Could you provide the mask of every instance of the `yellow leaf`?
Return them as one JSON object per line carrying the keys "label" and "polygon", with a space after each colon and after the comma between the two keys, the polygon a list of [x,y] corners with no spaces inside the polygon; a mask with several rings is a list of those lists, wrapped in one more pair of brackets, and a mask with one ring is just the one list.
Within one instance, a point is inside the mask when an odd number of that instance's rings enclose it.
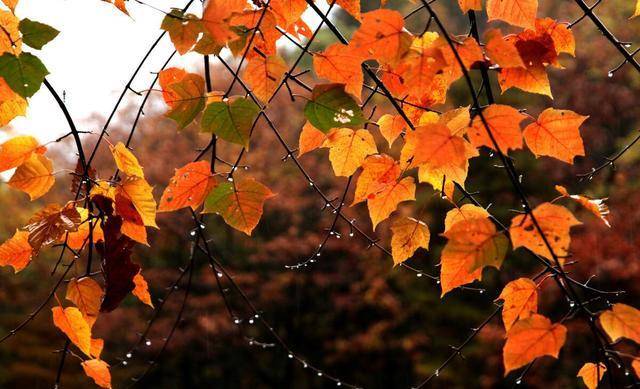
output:
{"label": "yellow leaf", "polygon": [[89,277],[83,277],[78,279],[74,278],[71,279],[67,287],[66,298],[74,303],[81,313],[84,319],[91,329],[98,316],[103,295],[103,291],[99,284],[96,281]]}
{"label": "yellow leaf", "polygon": [[153,197],[153,189],[144,178],[136,177],[127,177],[117,186],[115,191],[117,200],[118,195],[121,195],[130,200],[145,226],[158,228],[156,221],[156,203]]}
{"label": "yellow leaf", "polygon": [[585,363],[579,371],[576,377],[581,377],[584,383],[588,389],[596,389],[603,376],[606,371],[606,366],[602,363],[595,364],[588,362],[590,363]]}
{"label": "yellow leaf", "polygon": [[613,305],[612,309],[604,312],[600,315],[598,320],[600,324],[612,341],[615,342],[622,338],[630,339],[640,345],[640,311],[628,305],[619,303]]}
{"label": "yellow leaf", "polygon": [[394,221],[391,227],[392,235],[391,244],[392,254],[394,265],[398,265],[411,257],[417,249],[421,247],[428,250],[429,241],[430,237],[430,233],[427,225],[421,221],[408,217],[401,217]]}
{"label": "yellow leaf", "polygon": [[342,176],[347,177],[352,175],[362,164],[364,160],[368,155],[377,153],[377,148],[372,134],[368,131],[363,129],[357,130],[346,128],[335,128],[329,133],[323,145],[330,148],[329,158],[336,176]]}
{"label": "yellow leaf", "polygon": [[91,352],[91,333],[90,328],[79,309],[75,307],[68,307],[63,309],[62,307],[52,307],[54,325],[60,329],[69,339],[74,344],[84,353],[90,357]]}
{"label": "yellow leaf", "polygon": [[[74,250],[80,250],[85,245],[90,233],[89,213],[87,209],[82,207],[76,207],[77,210],[81,218],[81,223],[78,227],[78,230],[74,232],[69,232],[67,239],[67,245]],[[101,227],[99,223],[95,223],[93,227],[93,231],[92,235],[94,243],[104,239],[104,235]]]}
{"label": "yellow leaf", "polygon": [[56,181],[53,175],[53,165],[51,160],[45,156],[40,154],[34,153],[21,165],[18,167],[8,183],[10,187],[20,190],[26,193],[30,196],[31,201],[35,200],[47,193]]}
{"label": "yellow leaf", "polygon": [[449,240],[443,250],[441,261],[445,263],[453,260],[457,263],[465,263],[467,268],[470,273],[486,266],[493,266],[499,269],[505,257],[508,247],[508,240],[502,233],[498,232],[493,222],[485,218],[477,218],[468,220],[461,221],[453,225],[448,231],[443,234]]}
{"label": "yellow leaf", "polygon": [[526,318],[537,312],[537,298],[538,300],[537,285],[531,279],[525,278],[519,278],[519,279],[509,282],[504,288],[497,300],[504,300],[502,311],[503,324],[508,332],[512,326],[517,320]]}
{"label": "yellow leaf", "polygon": [[0,266],[5,266],[9,265],[13,267],[16,274],[27,266],[31,260],[33,252],[32,248],[28,240],[29,232],[17,230],[15,234],[9,239],[0,245]]}
{"label": "yellow leaf", "polygon": [[380,222],[384,220],[396,210],[399,203],[401,202],[415,200],[415,196],[416,186],[413,177],[404,177],[403,179],[394,181],[378,193],[372,198],[368,198],[367,203],[372,224],[374,229]]}
{"label": "yellow leaf", "polygon": [[458,208],[454,208],[447,212],[445,219],[445,228],[444,232],[446,232],[458,222],[468,220],[482,218],[488,218],[489,214],[484,208],[471,204],[465,204]]}
{"label": "yellow leaf", "polygon": [[265,57],[258,55],[250,59],[244,71],[243,75],[244,79],[255,95],[259,99],[265,103],[269,102],[276,89],[280,84],[283,77],[288,68],[285,62],[281,57],[276,55]]}
{"label": "yellow leaf", "polygon": [[552,108],[548,108],[540,114],[536,122],[531,124],[526,127],[523,134],[529,148],[537,157],[542,156],[550,156],[571,164],[575,156],[584,156],[585,154],[582,138],[581,139],[579,128],[589,116],[583,116],[567,110],[557,110]]}
{"label": "yellow leaf", "polygon": [[139,163],[137,158],[133,154],[122,142],[118,142],[115,146],[109,146],[117,166],[122,172],[129,176],[144,178],[144,174],[143,169]]}
{"label": "yellow leaf", "polygon": [[8,140],[0,145],[0,172],[15,168],[22,164],[35,152],[42,154],[47,149],[42,146],[40,146],[37,140],[31,136],[18,136]]}

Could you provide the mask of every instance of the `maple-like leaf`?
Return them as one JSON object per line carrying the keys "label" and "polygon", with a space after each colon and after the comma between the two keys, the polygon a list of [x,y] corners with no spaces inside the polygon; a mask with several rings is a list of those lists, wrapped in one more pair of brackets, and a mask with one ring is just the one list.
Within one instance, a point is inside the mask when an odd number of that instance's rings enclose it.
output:
{"label": "maple-like leaf", "polygon": [[534,27],[538,6],[538,0],[487,0],[487,12],[489,21],[499,19],[515,26],[526,28],[532,28]]}
{"label": "maple-like leaf", "polygon": [[204,80],[199,74],[188,73],[181,69],[173,68],[169,68],[160,72],[159,77],[159,83],[163,92],[163,97],[170,109],[166,114],[167,117],[175,121],[181,130],[189,125],[204,108],[205,104],[205,91]]}
{"label": "maple-like leaf", "polygon": [[253,230],[257,225],[263,213],[264,202],[268,199],[275,196],[270,189],[252,178],[241,178],[235,179],[231,182],[227,181],[219,182],[207,197],[205,203],[204,213],[216,213],[222,216],[227,224],[236,229],[250,236]]}
{"label": "maple-like leaf", "polygon": [[56,204],[50,204],[37,213],[29,220],[29,224],[23,228],[29,232],[28,241],[36,255],[43,246],[47,246],[61,240],[63,236],[66,232],[73,232],[77,230],[81,222],[81,216],[75,207],[71,203],[63,207]]}
{"label": "maple-like leaf", "polygon": [[328,79],[329,81],[345,85],[345,91],[350,94],[354,95],[360,99],[361,95],[363,80],[363,74],[361,66],[364,58],[358,51],[349,49],[351,48],[341,43],[334,43],[326,48],[323,52],[318,52],[313,55],[313,66],[317,75],[322,78]]}
{"label": "maple-like leaf", "polygon": [[530,278],[520,278],[508,283],[503,289],[500,295],[497,299],[504,301],[502,308],[502,317],[506,332],[510,329],[517,320],[527,318],[538,311],[538,298],[537,285]]}
{"label": "maple-like leaf", "polygon": [[360,107],[355,101],[351,95],[346,92],[344,84],[322,84],[314,87],[311,98],[306,105],[304,109],[305,116],[310,123],[319,130],[326,133],[335,128],[360,126],[366,121]]}
{"label": "maple-like leaf", "polygon": [[638,344],[640,344],[640,310],[622,303],[617,303],[612,306],[611,310],[604,311],[598,318],[599,323],[613,342],[617,342],[620,338],[626,338],[632,340]]}
{"label": "maple-like leaf", "polygon": [[354,50],[366,59],[374,59],[382,63],[391,63],[399,60],[409,47],[411,43],[410,35],[404,29],[404,17],[398,12],[393,10],[383,9],[380,9],[362,14],[362,24],[353,35],[349,45]]}
{"label": "maple-like leaf", "polygon": [[298,152],[298,157],[304,154],[319,148],[323,145],[326,139],[326,134],[314,127],[311,123],[307,121],[304,125],[300,134]]}
{"label": "maple-like leaf", "polygon": [[568,163],[573,163],[574,156],[584,156],[585,154],[582,138],[581,139],[579,128],[589,116],[583,116],[567,110],[557,110],[552,108],[548,108],[540,114],[537,121],[527,126],[524,131],[524,137],[529,148],[537,157],[542,156],[550,156]]}
{"label": "maple-like leaf", "polygon": [[176,170],[168,185],[162,195],[158,209],[159,212],[166,212],[173,211],[190,206],[194,210],[199,207],[215,184],[215,179],[211,171],[210,163],[206,160],[190,163]]}
{"label": "maple-like leaf", "polygon": [[602,221],[606,226],[611,227],[607,217],[609,214],[609,208],[605,202],[607,200],[606,198],[600,199],[593,199],[586,196],[582,195],[569,194],[566,188],[560,185],[556,185],[555,189],[564,197],[570,198],[578,203]]}
{"label": "maple-like leaf", "polygon": [[140,272],[134,276],[133,280],[135,287],[132,292],[137,298],[145,304],[153,308],[154,308],[148,288],[147,282]]}
{"label": "maple-like leaf", "polygon": [[[562,206],[549,203],[543,203],[534,209],[532,212],[538,224],[555,255],[560,258],[564,258],[568,255],[571,238],[570,237],[570,227],[581,224],[573,215],[569,210]],[[518,215],[512,219],[510,230],[511,239],[514,249],[522,246],[539,255],[549,258],[553,257],[530,217],[527,215]]]}
{"label": "maple-like leaf", "polygon": [[308,6],[305,0],[270,0],[269,6],[275,14],[279,24],[286,28],[298,21]]}
{"label": "maple-like leaf", "polygon": [[544,66],[536,64],[522,68],[518,67],[501,69],[498,79],[501,89],[503,92],[512,87],[516,87],[527,92],[545,95],[553,98],[547,73]]}
{"label": "maple-like leaf", "polygon": [[202,118],[201,127],[203,132],[215,134],[226,141],[238,144],[248,149],[251,131],[260,111],[257,105],[248,99],[239,96],[231,101],[221,102],[214,102],[207,105]]}
{"label": "maple-like leaf", "polygon": [[466,264],[467,269],[470,273],[478,269],[482,269],[486,266],[493,266],[499,269],[506,254],[508,247],[508,241],[505,235],[498,232],[493,222],[485,218],[476,218],[457,222],[446,232],[443,235],[449,240],[443,250],[441,261],[444,263],[449,261]]}
{"label": "maple-like leaf", "polygon": [[238,37],[231,27],[229,21],[232,15],[243,11],[247,4],[247,0],[206,0],[203,6],[203,12],[202,19],[204,25],[215,44],[222,46]]}
{"label": "maple-like leaf", "polygon": [[467,133],[472,144],[476,147],[484,146],[497,151],[493,140],[496,142],[498,147],[503,153],[507,153],[510,149],[514,150],[522,148],[522,133],[520,127],[520,123],[527,117],[516,109],[508,105],[491,104],[482,111],[483,116],[493,137],[492,141],[491,137],[479,115],[476,116],[473,120],[472,126],[468,129]]}
{"label": "maple-like leaf", "polygon": [[397,208],[399,203],[406,201],[410,201],[415,200],[416,185],[413,177],[406,177],[394,181],[388,185],[373,197],[367,200],[367,205],[374,230],[378,224],[390,216]]}
{"label": "maple-like leaf", "polygon": [[392,254],[394,265],[398,265],[411,257],[418,248],[423,248],[428,250],[430,235],[429,229],[427,225],[421,221],[408,217],[401,217],[394,221],[391,227],[392,235],[391,244]]}
{"label": "maple-like leaf", "polygon": [[15,273],[16,273],[22,270],[28,265],[32,258],[33,250],[28,240],[29,232],[17,230],[13,236],[0,245],[0,266],[12,266]]}
{"label": "maple-like leaf", "polygon": [[465,204],[460,207],[457,207],[448,211],[445,217],[445,227],[444,232],[448,231],[457,223],[463,221],[475,219],[482,219],[487,218],[491,215],[483,208],[472,204]]}
{"label": "maple-like leaf", "polygon": [[578,372],[577,377],[581,378],[588,389],[596,389],[603,376],[607,370],[606,365],[602,363],[598,362],[597,364],[589,362],[584,364]]}
{"label": "maple-like leaf", "polygon": [[284,60],[280,56],[276,55],[266,56],[266,57],[258,55],[251,58],[248,62],[243,74],[243,78],[252,91],[255,96],[266,104],[271,98],[280,84],[284,75],[288,68]]}
{"label": "maple-like leaf", "polygon": [[531,316],[517,321],[507,333],[507,339],[503,349],[503,356],[505,371],[505,375],[511,371],[527,364],[540,357],[548,355],[557,358],[560,350],[565,343],[567,328],[563,325],[558,323],[552,324],[550,320],[544,316],[537,314]]}
{"label": "maple-like leaf", "polygon": [[91,329],[99,314],[103,295],[103,291],[101,287],[96,281],[89,277],[84,277],[80,278],[72,278],[67,285],[66,298],[72,302],[80,311],[84,319]]}
{"label": "maple-like leaf", "polygon": [[373,154],[377,153],[377,149],[374,138],[370,132],[364,129],[356,130],[348,128],[335,128],[328,134],[323,146],[330,149],[329,156],[335,175],[347,177],[350,176],[360,167],[367,156]]}
{"label": "maple-like leaf", "polygon": [[122,172],[129,176],[138,177],[144,178],[144,174],[143,169],[138,160],[135,156],[122,142],[118,142],[115,147],[110,145],[110,149],[117,166]]}
{"label": "maple-like leaf", "polygon": [[181,9],[173,8],[164,18],[162,22],[161,27],[163,30],[168,32],[171,40],[179,54],[183,55],[189,51],[194,46],[199,35],[203,28],[202,23],[194,14],[185,14]]}
{"label": "maple-like leaf", "polygon": [[34,137],[26,135],[28,136],[18,136],[10,139],[0,145],[0,172],[15,168],[21,165],[34,153],[43,154],[46,150],[45,146],[40,146],[39,142]]}
{"label": "maple-like leaf", "polygon": [[393,185],[398,181],[401,171],[399,164],[390,156],[385,154],[372,155],[367,157],[362,164],[362,171],[357,180],[353,203],[353,205],[366,200],[375,198],[380,193],[385,190],[388,186]]}
{"label": "maple-like leaf", "polygon": [[99,359],[90,359],[92,360],[83,361],[81,365],[85,373],[88,377],[92,378],[96,385],[100,386],[102,388],[111,389],[111,377],[109,369],[109,365],[104,361]]}
{"label": "maple-like leaf", "polygon": [[520,55],[513,39],[505,39],[502,33],[499,29],[490,29],[485,34],[485,49],[490,59],[502,68],[524,68],[525,65]]}
{"label": "maple-like leaf", "polygon": [[60,329],[69,339],[77,347],[85,354],[89,357],[91,354],[91,332],[90,327],[83,317],[81,311],[75,307],[70,307],[64,308],[60,306],[52,307],[53,319],[54,325]]}

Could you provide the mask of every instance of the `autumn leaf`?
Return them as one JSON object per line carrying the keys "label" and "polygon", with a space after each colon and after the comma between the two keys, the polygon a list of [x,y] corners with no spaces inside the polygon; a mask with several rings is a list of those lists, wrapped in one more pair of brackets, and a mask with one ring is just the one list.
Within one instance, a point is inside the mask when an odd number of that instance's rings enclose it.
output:
{"label": "autumn leaf", "polygon": [[398,265],[411,257],[418,248],[423,248],[428,250],[430,235],[429,229],[427,225],[421,221],[408,217],[401,217],[394,221],[391,227],[392,235],[391,244],[392,254],[394,265]]}
{"label": "autumn leaf", "polygon": [[[336,0],[336,4],[338,5],[357,20],[361,20],[361,11],[360,0]],[[331,0],[326,1],[330,4]]]}
{"label": "autumn leaf", "polygon": [[323,145],[326,139],[326,134],[314,127],[311,123],[307,121],[303,127],[300,134],[298,150],[298,156],[302,156],[304,154],[319,148]]}
{"label": "autumn leaf", "polygon": [[168,32],[171,40],[179,54],[183,55],[186,53],[195,45],[199,35],[203,28],[200,20],[194,14],[185,14],[181,9],[173,8],[164,18],[162,22],[161,27],[163,30]]}
{"label": "autumn leaf", "polygon": [[487,0],[487,12],[489,21],[499,19],[515,26],[526,28],[534,28],[535,21],[538,7],[538,0]]}
{"label": "autumn leaf", "polygon": [[156,221],[156,203],[152,194],[153,189],[144,178],[136,177],[128,177],[117,185],[115,192],[116,198],[116,207],[118,207],[118,197],[121,196],[130,201],[140,217],[143,225],[151,227],[158,228]]}
{"label": "autumn leaf", "polygon": [[307,4],[305,0],[271,0],[269,5],[275,14],[279,24],[286,28],[298,21],[303,13],[307,8]]}
{"label": "autumn leaf", "polygon": [[[534,209],[532,212],[538,224],[555,255],[560,258],[564,258],[568,255],[571,238],[570,237],[570,227],[581,224],[566,207],[548,203],[543,203]],[[539,255],[549,258],[553,257],[543,239],[540,235],[529,215],[518,215],[512,219],[510,232],[513,248],[524,247]]]}
{"label": "autumn leaf", "polygon": [[511,371],[527,364],[531,362],[535,359],[546,355],[557,358],[560,350],[564,344],[567,330],[565,326],[558,323],[552,324],[548,318],[538,314],[533,314],[532,316],[517,321],[507,333],[507,340],[503,349],[503,356],[505,371],[505,376]]}
{"label": "autumn leaf", "polygon": [[326,48],[323,52],[318,52],[313,55],[313,66],[317,75],[330,81],[335,83],[344,84],[346,92],[360,99],[361,95],[363,80],[363,74],[361,66],[364,58],[361,54],[340,43],[334,43]]}
{"label": "autumn leaf", "polygon": [[514,323],[518,320],[527,318],[538,311],[538,300],[537,285],[531,279],[525,278],[520,278],[508,283],[503,289],[497,300],[503,300],[502,313],[502,317],[506,332],[510,330]]}
{"label": "autumn leaf", "polygon": [[[76,209],[80,215],[81,222],[76,232],[68,232],[66,242],[69,247],[75,250],[80,250],[85,245],[90,233],[91,225],[89,221],[89,213],[86,208],[76,207]],[[102,229],[99,222],[95,222],[93,225],[93,230],[92,235],[94,243],[104,239]]]}
{"label": "autumn leaf", "polygon": [[238,37],[231,27],[229,21],[232,15],[243,11],[247,4],[247,0],[207,0],[204,5],[202,18],[204,26],[208,31],[215,44],[222,46]]}
{"label": "autumn leaf", "polygon": [[497,151],[493,140],[497,143],[498,148],[505,154],[510,149],[514,150],[522,148],[522,133],[520,127],[520,123],[527,117],[516,109],[507,105],[491,104],[482,111],[483,116],[493,137],[492,139],[479,114],[473,119],[472,126],[468,129],[467,133],[472,144],[476,147],[484,146]]}
{"label": "autumn leaf", "polygon": [[560,23],[550,18],[545,18],[541,19],[537,19],[535,25],[536,31],[540,34],[546,34],[550,36],[553,41],[555,50],[557,55],[561,53],[566,53],[572,56],[575,56],[575,38],[567,23]]}
{"label": "autumn leaf", "polygon": [[361,125],[366,121],[360,107],[351,96],[345,90],[345,84],[322,84],[314,87],[311,99],[307,103],[304,109],[305,116],[310,123],[319,130],[326,133],[334,128],[353,127]]}
{"label": "autumn leaf", "polygon": [[390,148],[399,135],[400,136],[407,126],[406,121],[399,115],[395,115],[385,114],[379,118],[377,123],[379,127],[380,132],[387,142]]}
{"label": "autumn leaf", "polygon": [[598,321],[600,325],[611,339],[613,343],[616,342],[622,338],[626,338],[632,340],[638,344],[640,344],[640,311],[628,305],[620,303],[615,303],[610,310],[605,311],[599,316]]}
{"label": "autumn leaf", "polygon": [[12,266],[15,273],[16,273],[22,270],[28,265],[31,260],[33,251],[28,240],[29,232],[17,230],[13,236],[0,245],[0,266]]}
{"label": "autumn leaf", "polygon": [[410,34],[404,30],[404,17],[398,12],[393,10],[383,9],[379,9],[362,14],[362,24],[353,35],[349,45],[354,50],[360,55],[366,59],[374,59],[382,63],[391,63],[399,60],[409,47],[411,40]]}
{"label": "autumn leaf", "polygon": [[281,82],[284,75],[288,68],[284,60],[278,55],[267,56],[265,57],[258,55],[249,60],[243,74],[244,80],[251,89],[253,94],[265,103],[269,102]]}
{"label": "autumn leaf", "polygon": [[377,193],[374,197],[367,200],[367,205],[374,230],[379,223],[389,217],[397,208],[399,203],[406,201],[410,201],[415,200],[416,185],[413,177],[406,177],[388,184],[384,189]]}
{"label": "autumn leaf", "polygon": [[471,273],[486,266],[492,266],[499,269],[508,249],[508,240],[502,233],[498,232],[493,222],[485,218],[476,218],[457,222],[446,232],[443,235],[449,240],[443,250],[441,259],[442,263],[451,261],[459,263],[465,263],[468,271]]}
{"label": "autumn leaf", "polygon": [[607,370],[606,366],[602,363],[595,364],[590,362],[584,364],[578,372],[577,377],[581,377],[584,383],[588,389],[596,389],[603,376]]}
{"label": "autumn leaf", "polygon": [[201,128],[203,132],[216,134],[222,139],[242,146],[248,149],[251,132],[260,110],[256,104],[245,98],[239,97],[230,102],[213,102],[207,106],[202,117]]}
{"label": "autumn leaf", "polygon": [[445,227],[444,231],[445,233],[451,229],[456,223],[463,221],[475,219],[482,219],[487,218],[491,215],[483,208],[472,204],[465,204],[460,207],[457,207],[448,211],[445,217]]}
{"label": "autumn leaf", "polygon": [[129,176],[144,178],[144,174],[142,166],[139,164],[138,160],[135,156],[122,142],[118,142],[115,146],[109,145],[110,149],[117,166],[122,172]]}
{"label": "autumn leaf", "polygon": [[42,23],[25,18],[20,21],[19,28],[22,35],[22,42],[35,49],[42,49],[42,47],[55,38],[60,32],[54,28]]}
{"label": "autumn leaf", "polygon": [[546,156],[550,156],[568,163],[573,163],[574,156],[584,156],[585,154],[582,138],[581,139],[579,128],[589,116],[583,116],[567,110],[557,110],[552,108],[548,108],[540,114],[536,122],[527,126],[524,131],[524,137],[530,150],[538,157],[542,155]]}
{"label": "autumn leaf", "polygon": [[0,77],[0,127],[3,127],[10,123],[13,119],[19,116],[25,116],[28,104],[26,100],[11,89],[3,78]]}
{"label": "autumn leaf", "polygon": [[119,10],[123,13],[127,15],[129,15],[127,8],[126,10],[125,0],[101,0],[103,1],[112,4]]}
{"label": "autumn leaf", "polygon": [[[12,11],[0,10],[0,23],[2,26],[3,32],[0,36],[0,54],[8,53],[17,54],[21,53],[22,44],[22,40],[20,36],[19,25],[19,20]],[[15,3],[13,4],[7,4],[13,11]],[[3,2],[9,1],[12,0],[3,0]]]}
{"label": "autumn leaf", "polygon": [[188,73],[181,69],[173,68],[169,68],[160,72],[159,77],[159,83],[163,92],[163,97],[170,109],[166,114],[167,117],[175,121],[181,130],[189,125],[204,108],[205,104],[205,92],[204,79],[197,74]]}
{"label": "autumn leaf", "polygon": [[490,59],[502,68],[524,68],[525,65],[512,38],[506,40],[499,29],[490,29],[485,34],[485,49]]}
{"label": "autumn leaf", "polygon": [[216,213],[222,216],[227,224],[236,229],[250,236],[253,230],[257,225],[263,213],[263,206],[265,201],[270,198],[275,196],[270,189],[252,178],[242,178],[231,181],[219,182],[207,197],[205,201],[205,207],[203,213]]}
{"label": "autumn leaf", "polygon": [[160,203],[158,208],[158,212],[166,212],[173,211],[190,206],[194,210],[199,207],[215,184],[215,179],[211,172],[211,167],[209,162],[204,160],[190,163],[176,170],[161,198]]}
{"label": "autumn leaf", "polygon": [[498,78],[499,84],[503,93],[508,89],[512,87],[516,87],[527,92],[541,94],[553,98],[547,73],[544,66],[536,64],[522,68],[518,67],[501,69]]}
{"label": "autumn leaf", "polygon": [[39,89],[45,77],[49,72],[41,61],[37,57],[30,53],[23,52],[18,55],[7,53],[0,56],[0,75],[7,83],[14,92],[25,98],[33,96]]}
{"label": "autumn leaf", "polygon": [[56,204],[50,204],[34,215],[24,229],[29,232],[28,241],[36,255],[43,246],[47,246],[61,240],[65,233],[77,231],[78,227],[81,222],[81,216],[75,207],[71,204],[61,207]]}
{"label": "autumn leaf", "polygon": [[86,375],[94,380],[95,383],[102,388],[111,389],[111,377],[109,369],[109,365],[105,362],[99,359],[90,359],[92,360],[83,361],[81,365]]}
{"label": "autumn leaf", "polygon": [[352,175],[362,164],[365,158],[369,155],[377,153],[375,141],[372,135],[369,131],[363,129],[357,130],[353,130],[349,128],[336,128],[328,134],[323,146],[330,149],[329,156],[335,175],[347,177]]}
{"label": "autumn leaf", "polygon": [[91,332],[90,327],[85,320],[80,310],[75,307],[70,307],[64,308],[60,306],[52,308],[53,318],[54,325],[60,329],[69,339],[74,344],[84,353],[89,357],[91,353]]}
{"label": "autumn leaf", "polygon": [[399,180],[401,172],[399,164],[390,156],[386,154],[370,155],[365,159],[361,166],[362,171],[357,180],[353,203],[353,205],[369,199],[374,199],[377,195],[385,190],[389,186],[393,185]]}
{"label": "autumn leaf", "polygon": [[53,175],[53,165],[50,159],[43,155],[34,153],[21,165],[17,168],[7,184],[12,188],[20,190],[26,193],[30,196],[31,201],[35,200],[46,194],[55,183],[55,179]]}
{"label": "autumn leaf", "polygon": [[602,221],[607,227],[611,227],[607,217],[609,214],[609,208],[605,202],[608,199],[592,199],[586,196],[582,195],[575,195],[570,194],[564,187],[560,185],[556,185],[555,189],[564,197],[570,198],[578,203]]}
{"label": "autumn leaf", "polygon": [[635,9],[634,14],[630,17],[632,18],[636,18],[634,17],[640,16],[640,1],[636,1]]}
{"label": "autumn leaf", "polygon": [[80,311],[89,328],[93,327],[99,313],[103,295],[103,291],[101,287],[96,281],[89,277],[84,277],[80,278],[72,278],[67,285],[66,298],[72,302]]}
{"label": "autumn leaf", "polygon": [[479,11],[482,10],[482,5],[481,0],[458,0],[458,3],[463,13],[465,13],[471,10]]}
{"label": "autumn leaf", "polygon": [[43,154],[46,150],[45,146],[40,146],[39,142],[34,137],[26,135],[28,136],[18,136],[10,139],[0,145],[0,172],[15,168],[21,165],[30,158],[33,153]]}
{"label": "autumn leaf", "polygon": [[135,287],[132,292],[137,298],[145,304],[153,308],[154,308],[148,288],[147,282],[140,272],[134,276],[133,280]]}

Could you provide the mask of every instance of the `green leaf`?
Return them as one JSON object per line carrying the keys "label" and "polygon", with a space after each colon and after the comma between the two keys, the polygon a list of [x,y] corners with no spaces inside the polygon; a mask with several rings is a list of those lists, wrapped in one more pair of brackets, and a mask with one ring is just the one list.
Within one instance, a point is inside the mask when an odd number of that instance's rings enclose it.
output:
{"label": "green leaf", "polygon": [[22,41],[31,47],[37,49],[42,49],[43,46],[55,38],[59,33],[59,31],[48,25],[25,18],[26,19],[20,20],[19,29],[22,34]]}
{"label": "green leaf", "polygon": [[201,125],[203,132],[214,133],[224,140],[241,145],[248,148],[251,129],[260,111],[257,105],[245,98],[241,97],[236,99],[231,103],[225,102],[215,102],[208,105],[204,112]]}
{"label": "green leaf", "polygon": [[181,80],[168,86],[169,89],[180,98],[176,101],[171,102],[172,109],[165,115],[178,123],[180,129],[183,129],[190,124],[203,109],[205,105],[204,89],[204,81],[202,77],[196,74],[189,73]]}
{"label": "green leaf", "polygon": [[3,77],[12,90],[25,98],[33,96],[39,89],[45,77],[49,72],[41,61],[35,56],[29,53],[23,52],[18,56],[8,53],[3,54],[0,58],[0,77]]}
{"label": "green leaf", "polygon": [[362,125],[366,120],[361,109],[354,99],[346,92],[344,84],[325,84],[314,87],[312,94],[312,98],[306,105],[304,111],[305,116],[313,126],[325,133],[334,128],[349,127],[356,127]]}

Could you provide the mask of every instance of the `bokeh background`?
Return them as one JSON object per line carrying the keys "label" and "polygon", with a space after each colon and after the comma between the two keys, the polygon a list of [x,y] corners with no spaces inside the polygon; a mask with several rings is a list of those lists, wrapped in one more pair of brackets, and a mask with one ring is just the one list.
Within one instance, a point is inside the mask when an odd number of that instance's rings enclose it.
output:
{"label": "bokeh background", "polygon": [[[510,252],[501,271],[485,270],[483,281],[471,285],[479,290],[456,290],[441,299],[439,286],[432,280],[392,266],[392,261],[360,238],[349,236],[349,228],[341,223],[342,239],[330,239],[317,264],[295,272],[284,268],[312,256],[334,218],[291,162],[283,162],[284,151],[266,125],[257,127],[246,160],[250,173],[279,195],[266,204],[265,215],[251,238],[227,228],[220,217],[210,216],[205,223],[223,263],[281,337],[298,353],[328,373],[366,388],[408,388],[430,375],[461,341],[494,309],[493,302],[506,282],[538,271],[535,261],[521,250]],[[610,78],[606,74],[622,59],[587,19],[573,27],[577,40],[577,56],[563,58],[564,70],[550,70],[554,100],[512,90],[500,96],[498,101],[526,109],[534,115],[551,106],[591,116],[582,129],[587,155],[571,166],[545,158],[536,160],[528,151],[512,154],[534,204],[555,198],[554,184],[563,184],[575,192],[609,198],[611,229],[583,211],[576,212],[585,225],[573,229],[571,250],[576,263],[569,269],[579,280],[595,275],[592,286],[628,291],[619,301],[636,305],[640,294],[640,253],[636,231],[640,223],[638,176],[640,146],[629,151],[612,169],[607,169],[591,181],[579,181],[577,175],[591,169],[635,137],[639,127],[640,75],[627,65]],[[261,327],[246,325],[241,332],[229,317],[205,258],[199,258],[184,316],[167,350],[139,387],[168,388],[316,388],[334,386],[288,358],[281,349],[251,345],[248,338],[267,343],[274,342]],[[119,309],[98,319],[94,333],[106,339],[104,358],[113,365],[114,387],[128,387],[162,345],[181,306],[181,289],[168,301],[149,338],[152,344],[132,356],[126,367],[120,363],[153,312],[131,297]],[[50,388],[54,380],[64,337],[54,329],[48,305],[32,323],[0,346],[0,387]],[[158,197],[176,168],[192,160],[208,140],[193,127],[177,133],[174,123],[164,117],[160,94],[154,93],[132,144]],[[503,377],[501,353],[504,333],[500,319],[496,317],[430,387],[443,388],[513,388],[518,373]],[[187,211],[159,216],[160,231],[150,232],[150,247],[137,248],[134,259],[142,265],[155,302],[163,296],[188,259],[191,222]],[[0,269],[0,336],[12,329],[42,302],[56,280],[50,274],[58,250],[48,249],[16,276],[9,267]],[[593,344],[581,320],[569,321],[570,335],[558,361],[547,357],[537,362],[519,387],[579,388],[583,384],[574,376],[582,363],[594,360]],[[0,184],[0,236],[4,239],[25,223],[33,212],[49,202],[66,202],[70,197],[68,175],[62,170],[74,168],[72,144],[63,142],[49,147],[60,172],[54,190],[43,199],[30,204],[26,196]],[[517,206],[506,176],[487,152],[473,160],[467,187],[506,224]],[[431,231],[431,250],[421,251],[408,263],[430,274],[437,274],[444,214],[451,206],[429,187],[421,185],[416,202],[401,211],[416,214],[421,208]],[[268,112],[290,145],[295,146],[303,121],[303,98],[292,103],[284,88]],[[640,34],[640,22],[627,20],[634,4],[625,0],[608,0],[597,8],[597,13],[622,41],[633,41]],[[347,180],[334,178],[324,149],[301,157],[304,167],[328,196],[339,197]],[[114,143],[127,137],[140,101],[133,95],[118,114],[109,139]],[[468,22],[454,1],[441,0],[434,5],[453,33],[467,34]],[[83,60],[80,50],[69,54],[66,66],[90,72],[91,60],[106,61],[135,64],[142,52],[131,58],[115,50],[100,58]],[[539,14],[569,22],[581,15],[573,1],[542,1]],[[545,283],[540,309],[557,321],[568,307],[553,283]],[[344,210],[385,246],[389,244],[388,221],[372,233],[364,204]],[[72,356],[64,367],[63,387],[78,388],[91,386]],[[97,132],[102,128],[108,109],[99,109],[78,118],[81,129]],[[445,109],[470,104],[464,84],[458,81],[451,90]],[[215,89],[225,89],[230,77],[217,61],[211,61]],[[358,25],[348,15],[337,9],[332,18],[347,35]],[[106,149],[101,149],[96,163],[100,175],[108,177],[114,168]],[[202,73],[201,57],[190,55],[171,62]],[[421,12],[409,19],[408,28],[416,33],[423,30],[427,14]],[[31,109],[29,115],[59,115],[52,101]],[[336,40],[325,30],[313,47],[317,51]],[[222,157],[232,161],[239,150],[225,143],[219,148]],[[393,112],[382,98],[375,98],[376,116]],[[406,1],[390,1],[389,6],[407,13],[416,6]],[[130,37],[136,41],[150,42],[157,33],[157,29]],[[122,85],[112,85],[110,92],[120,90],[134,65],[119,76]],[[242,313],[242,301],[230,290],[230,302]],[[292,59],[298,52],[283,46],[281,54]],[[147,80],[134,82],[133,89],[142,90],[149,86]],[[45,142],[55,137],[41,131],[37,136]],[[6,133],[30,133],[23,125]],[[309,69],[311,60],[307,56],[299,69]],[[155,53],[159,64],[170,51]],[[366,1],[362,8],[373,9],[379,3]],[[625,344],[622,348],[637,355],[637,349]],[[100,36],[109,32],[97,29],[88,33]],[[142,7],[135,10],[141,14],[155,11]],[[96,137],[85,136],[89,148]],[[40,92],[38,101],[46,101],[46,93]],[[487,17],[480,15],[482,29]],[[49,68],[56,78],[56,65]],[[164,9],[162,2],[151,3]]]}

